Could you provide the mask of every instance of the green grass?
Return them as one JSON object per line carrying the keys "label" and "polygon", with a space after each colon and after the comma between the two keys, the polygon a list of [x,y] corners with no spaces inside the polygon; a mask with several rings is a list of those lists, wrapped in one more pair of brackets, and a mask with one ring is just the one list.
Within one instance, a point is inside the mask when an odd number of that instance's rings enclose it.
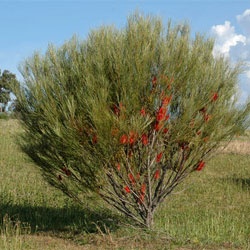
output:
{"label": "green grass", "polygon": [[[193,174],[186,182],[187,189],[179,194],[173,195],[160,207],[155,219],[155,231],[150,233],[130,226],[125,226],[126,220],[114,211],[110,211],[102,201],[96,200],[86,200],[85,206],[80,206],[66,197],[62,193],[47,185],[40,176],[37,169],[17,147],[15,141],[16,135],[21,132],[20,126],[16,120],[0,120],[0,249],[144,249],[250,249],[250,155],[226,154],[219,154],[210,160],[203,171]],[[249,136],[245,136],[244,140],[249,140]],[[181,191],[181,188],[175,192]]]}

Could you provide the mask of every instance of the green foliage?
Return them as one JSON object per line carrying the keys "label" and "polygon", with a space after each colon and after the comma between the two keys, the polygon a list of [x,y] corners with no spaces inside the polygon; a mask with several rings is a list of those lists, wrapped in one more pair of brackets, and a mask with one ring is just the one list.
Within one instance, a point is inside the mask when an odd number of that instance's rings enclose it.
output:
{"label": "green foliage", "polygon": [[7,104],[10,100],[10,93],[11,91],[14,87],[17,88],[19,84],[16,78],[15,74],[12,73],[5,69],[1,75],[1,69],[0,71],[0,112],[5,112],[5,109]]}
{"label": "green foliage", "polygon": [[159,18],[142,16],[137,13],[129,17],[126,27],[120,30],[110,27],[102,27],[90,33],[87,41],[80,41],[75,37],[58,49],[50,45],[45,55],[35,54],[24,62],[20,69],[24,78],[25,87],[16,91],[22,122],[26,132],[23,138],[22,148],[40,168],[47,182],[60,189],[70,197],[78,198],[82,193],[90,192],[98,194],[107,202],[141,225],[152,228],[155,210],[184,178],[193,171],[202,169],[206,160],[219,146],[221,141],[226,141],[249,126],[250,102],[240,109],[236,107],[237,99],[236,95],[238,76],[241,70],[240,65],[230,66],[230,62],[221,57],[215,59],[212,54],[214,42],[210,39],[197,34],[194,40],[190,38],[189,26],[185,24],[174,26],[169,22],[166,29]]}
{"label": "green foliage", "polygon": [[0,119],[4,120],[8,120],[9,119],[9,115],[5,113],[1,112],[0,115]]}

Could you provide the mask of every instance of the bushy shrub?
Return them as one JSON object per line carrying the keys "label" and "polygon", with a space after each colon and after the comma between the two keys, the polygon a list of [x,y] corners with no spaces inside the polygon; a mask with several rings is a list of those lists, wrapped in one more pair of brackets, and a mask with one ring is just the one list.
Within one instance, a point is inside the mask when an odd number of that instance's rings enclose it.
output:
{"label": "bushy shrub", "polygon": [[9,115],[7,113],[3,112],[1,112],[0,115],[0,119],[4,120],[8,120],[9,119]]}
{"label": "bushy shrub", "polygon": [[98,194],[107,202],[142,226],[153,228],[153,215],[157,208],[166,198],[190,173],[202,170],[206,165],[206,161],[219,146],[221,141],[227,141],[249,125],[248,118],[250,107],[249,103],[240,109],[236,107],[237,99],[236,95],[238,78],[241,69],[240,65],[230,66],[229,62],[221,57],[214,58],[212,54],[214,41],[198,34],[191,40],[188,24],[163,26],[161,19],[136,13],[128,18],[127,26],[119,30],[113,27],[103,27],[91,32],[85,41],[79,41],[75,36],[58,49],[50,45],[45,55],[35,54],[24,62],[21,69],[24,79],[24,87],[16,93],[18,100],[22,123],[25,129],[22,148],[39,167],[48,183],[61,190],[70,197],[77,198],[79,194],[90,192]]}

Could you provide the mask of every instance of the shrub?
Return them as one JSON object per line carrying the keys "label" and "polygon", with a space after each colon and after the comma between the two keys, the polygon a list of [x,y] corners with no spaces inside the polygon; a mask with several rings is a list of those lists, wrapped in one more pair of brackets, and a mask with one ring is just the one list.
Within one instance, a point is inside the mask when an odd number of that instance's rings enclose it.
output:
{"label": "shrub", "polygon": [[8,120],[9,119],[9,115],[7,113],[3,112],[1,112],[0,115],[0,121],[1,119],[4,120]]}
{"label": "shrub", "polygon": [[61,190],[70,197],[76,198],[83,193],[95,193],[101,196],[105,201],[142,226],[153,228],[153,215],[157,208],[166,198],[190,173],[202,170],[206,165],[206,161],[219,146],[221,141],[227,141],[249,125],[248,117],[250,109],[250,103],[241,108],[236,107],[237,98],[236,94],[238,78],[241,69],[241,65],[231,66],[229,62],[222,57],[213,58],[212,52],[214,43],[212,39],[197,34],[194,40],[190,38],[189,26],[185,24],[172,26],[170,21],[165,29],[160,18],[136,14],[128,18],[127,26],[119,30],[105,26],[90,32],[86,41],[79,41],[75,36],[58,49],[51,45],[44,56],[37,53],[23,63],[21,69],[24,79],[25,87],[16,92],[18,100],[21,118],[25,131],[23,138],[22,148],[39,167],[48,183]]}

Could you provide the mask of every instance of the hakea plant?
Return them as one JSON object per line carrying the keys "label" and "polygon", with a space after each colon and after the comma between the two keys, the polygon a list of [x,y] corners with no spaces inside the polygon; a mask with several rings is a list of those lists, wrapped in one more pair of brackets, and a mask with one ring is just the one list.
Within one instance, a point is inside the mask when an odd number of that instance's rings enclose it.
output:
{"label": "hakea plant", "polygon": [[86,41],[78,41],[75,37],[60,48],[49,47],[44,57],[35,52],[33,57],[26,60],[20,68],[24,78],[21,89],[15,91],[20,105],[20,116],[25,130],[21,147],[40,168],[46,181],[69,196],[78,200],[85,199],[85,194],[97,194],[112,206],[142,226],[152,228],[154,215],[157,208],[188,175],[206,168],[208,159],[218,148],[221,142],[226,143],[236,134],[243,131],[249,124],[248,117],[250,110],[249,103],[242,107],[237,107],[237,80],[241,69],[239,64],[233,67],[224,57],[213,56],[213,41],[198,35],[192,40],[190,36],[189,27],[185,24],[172,27],[170,21],[166,29],[159,18],[145,17],[137,13],[128,18],[127,26],[120,30],[110,27],[102,27],[96,31],[92,31]]}

